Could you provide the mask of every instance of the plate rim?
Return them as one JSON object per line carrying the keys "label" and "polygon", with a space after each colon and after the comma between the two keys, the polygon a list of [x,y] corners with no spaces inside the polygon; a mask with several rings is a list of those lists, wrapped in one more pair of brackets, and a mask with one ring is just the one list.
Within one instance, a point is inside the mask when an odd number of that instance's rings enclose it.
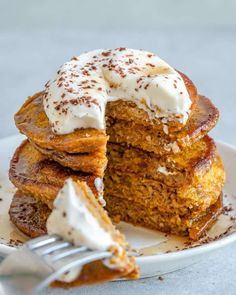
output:
{"label": "plate rim", "polygon": [[[236,241],[236,231],[228,235],[223,237],[218,240],[214,241],[191,248],[181,250],[169,253],[160,253],[144,256],[140,256],[136,258],[137,262],[144,264],[156,261],[160,262],[174,260],[178,260],[183,258],[187,258],[203,254],[209,252],[213,252]],[[0,240],[0,256],[8,255],[17,248],[7,245],[2,244]],[[236,153],[236,146],[225,142],[221,140],[214,139],[216,144],[224,149],[230,149],[231,151]],[[9,136],[0,138],[0,143],[15,139],[19,140],[20,138],[24,139],[26,136],[19,134],[14,134]]]}

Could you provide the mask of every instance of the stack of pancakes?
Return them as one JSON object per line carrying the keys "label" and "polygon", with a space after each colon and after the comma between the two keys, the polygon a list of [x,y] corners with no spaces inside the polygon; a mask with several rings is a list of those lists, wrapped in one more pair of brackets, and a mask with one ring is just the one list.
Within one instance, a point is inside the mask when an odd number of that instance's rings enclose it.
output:
{"label": "stack of pancakes", "polygon": [[103,186],[101,180],[104,176],[104,196],[108,213],[115,220],[123,220],[135,224],[176,234],[186,235],[193,239],[198,239],[209,227],[220,213],[222,209],[221,193],[225,177],[222,162],[217,152],[214,142],[207,134],[217,123],[219,112],[207,97],[199,96],[193,84],[185,75],[181,74],[192,101],[191,113],[185,126],[158,119],[150,119],[147,113],[132,102],[121,100],[107,103],[106,112],[106,130],[91,129],[80,129],[70,134],[64,135],[58,135],[53,132],[43,108],[43,91],[30,97],[15,116],[16,126],[28,138],[17,150],[11,162],[10,173],[10,179],[18,189],[11,206],[10,212],[11,220],[23,231],[32,237],[45,233],[45,222],[52,206],[53,201],[64,182],[68,177],[86,181],[97,197],[102,201]]}

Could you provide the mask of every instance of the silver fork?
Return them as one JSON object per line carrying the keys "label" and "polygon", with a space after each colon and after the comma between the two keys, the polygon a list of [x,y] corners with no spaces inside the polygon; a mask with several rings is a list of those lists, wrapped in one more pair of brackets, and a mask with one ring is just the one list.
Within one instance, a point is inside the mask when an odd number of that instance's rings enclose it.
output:
{"label": "silver fork", "polygon": [[60,238],[59,236],[54,235],[52,236],[45,236],[34,239],[26,243],[20,249],[15,251],[10,255],[6,257],[0,266],[0,295],[22,295],[35,294],[55,280],[59,278],[68,271],[76,267],[80,267],[93,261],[105,259],[111,257],[113,254],[107,251],[91,250],[85,247],[76,247]]}

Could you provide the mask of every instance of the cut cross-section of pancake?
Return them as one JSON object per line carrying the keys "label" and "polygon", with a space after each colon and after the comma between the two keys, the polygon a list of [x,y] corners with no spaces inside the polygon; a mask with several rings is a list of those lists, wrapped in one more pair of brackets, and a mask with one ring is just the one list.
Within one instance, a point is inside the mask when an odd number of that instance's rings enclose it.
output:
{"label": "cut cross-section of pancake", "polygon": [[[196,221],[207,214],[211,212],[215,205],[218,201],[222,191],[225,179],[225,175],[223,165],[220,157],[216,154],[210,161],[209,166],[202,169],[198,173],[194,172],[190,179],[192,181],[183,182],[181,186],[169,186],[161,181],[156,180],[134,173],[121,172],[116,170],[108,169],[104,178],[105,192],[104,196],[106,203],[106,208],[111,216],[117,221],[122,220],[138,225],[141,225],[166,232],[194,237],[191,233]],[[207,219],[203,219],[201,223],[201,227],[205,227],[204,220],[208,224]],[[214,214],[216,217],[221,211],[217,209],[218,214]],[[199,225],[199,233],[203,232]]]}
{"label": "cut cross-section of pancake", "polygon": [[84,181],[89,185],[93,192],[102,203],[103,187],[102,179],[96,176],[76,171],[63,167],[56,162],[50,160],[38,151],[26,139],[16,151],[11,161],[9,175],[11,181],[21,191],[32,195],[52,208],[52,204],[58,192],[61,188],[67,178]]}
{"label": "cut cross-section of pancake", "polygon": [[[158,155],[162,155],[181,152],[185,147],[190,146],[195,142],[205,136],[216,124],[218,120],[219,114],[217,109],[207,97],[200,96],[195,109],[192,112],[192,114],[187,123],[183,129],[172,133],[167,126],[161,129],[157,126],[153,126],[152,124],[140,124],[133,119],[131,115],[131,110],[137,107],[132,104],[128,106],[124,106],[124,102],[120,101],[108,104],[107,119],[107,133],[109,136],[109,142],[125,144],[134,147],[142,149],[143,151],[152,152]],[[130,109],[130,120],[127,119],[121,120],[122,114],[126,114],[129,107]]]}
{"label": "cut cross-section of pancake", "polygon": [[[58,287],[73,287],[107,281],[121,277],[125,277],[133,279],[138,278],[138,268],[133,257],[128,257],[126,251],[128,245],[123,235],[115,228],[106,212],[100,205],[90,189],[85,182],[78,181],[74,183],[70,178],[60,191],[54,203],[54,207],[51,213],[49,209],[46,212],[43,204],[39,202],[34,205],[34,212],[38,219],[31,219],[31,210],[29,209],[35,201],[29,196],[21,192],[17,192],[14,198],[9,212],[11,219],[19,228],[32,236],[38,231],[38,236],[47,232],[50,234],[57,234],[61,236],[66,240],[77,246],[84,246],[94,250],[98,250],[111,252],[112,257],[102,261],[93,262],[81,268],[73,269],[63,276],[51,286]],[[25,210],[19,214],[22,204],[25,206]],[[29,230],[28,224],[32,229],[31,233]],[[41,224],[40,228],[37,223]],[[23,224],[22,220],[26,221]],[[45,232],[41,228],[43,227]]]}
{"label": "cut cross-section of pancake", "polygon": [[108,143],[107,150],[108,164],[106,172],[106,175],[112,175],[114,171],[126,174],[131,173],[138,175],[140,181],[145,178],[158,181],[171,187],[174,188],[180,187],[187,184],[191,184],[197,176],[207,172],[210,168],[217,152],[214,140],[207,136],[204,137],[204,138],[196,142],[190,147],[186,147],[182,153],[173,154],[162,156],[160,157],[153,153],[144,151],[130,146],[112,143]]}
{"label": "cut cross-section of pancake", "polygon": [[159,230],[163,232],[170,233],[182,236],[186,236],[195,241],[203,237],[210,228],[216,221],[218,216],[222,213],[223,205],[222,196],[220,195],[217,199],[215,203],[210,206],[204,211],[203,211],[197,217],[193,218],[193,215],[190,211],[189,214],[181,215],[176,212],[164,212],[159,210],[158,207],[151,208],[140,203],[121,198],[114,196],[112,196],[106,199],[107,203],[107,208],[110,216],[117,222],[121,220],[126,222],[156,230]]}

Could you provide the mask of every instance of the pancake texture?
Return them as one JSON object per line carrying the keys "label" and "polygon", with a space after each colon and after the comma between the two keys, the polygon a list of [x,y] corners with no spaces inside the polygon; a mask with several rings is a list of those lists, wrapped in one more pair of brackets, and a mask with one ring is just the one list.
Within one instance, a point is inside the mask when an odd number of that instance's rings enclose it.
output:
{"label": "pancake texture", "polygon": [[104,172],[107,164],[107,160],[105,150],[103,152],[85,153],[75,153],[75,154],[48,149],[42,148],[36,144],[32,142],[31,142],[34,147],[40,152],[46,156],[50,159],[55,161],[65,167],[68,167],[76,171],[79,171],[93,174],[99,177],[103,177],[104,176]]}
{"label": "pancake texture", "polygon": [[204,138],[196,142],[190,147],[185,148],[184,153],[171,154],[163,156],[158,156],[152,152],[144,152],[143,150],[131,147],[127,148],[127,146],[108,142],[107,149],[108,164],[107,171],[112,170],[123,173],[132,173],[137,175],[141,179],[147,178],[148,179],[156,180],[171,187],[177,188],[187,184],[191,184],[194,177],[208,171],[212,165],[212,161],[215,157],[217,152],[214,141],[210,137],[206,136]]}
{"label": "pancake texture", "polygon": [[87,174],[60,166],[57,162],[52,161],[39,152],[26,140],[20,146],[16,151],[12,159],[9,172],[9,177],[11,181],[17,188],[23,192],[34,196],[38,200],[46,204],[50,208],[52,208],[53,202],[62,186],[63,186],[66,179],[71,178],[74,180],[78,180],[85,181],[89,186],[98,199],[102,192],[101,179],[96,176]]}
{"label": "pancake texture", "polygon": [[[108,116],[107,123],[107,132],[110,138],[109,141],[115,143],[130,145],[130,146],[142,149],[143,151],[152,152],[158,155],[162,155],[181,152],[185,147],[190,146],[195,142],[205,136],[216,124],[219,117],[219,113],[217,109],[208,98],[200,95],[197,105],[187,123],[183,129],[175,132],[171,132],[168,127],[160,129],[154,127],[137,124],[135,120],[125,121],[127,120],[118,120]],[[121,107],[117,107],[117,113],[121,114],[126,112],[125,108]],[[116,106],[120,103],[116,102]],[[126,127],[128,123],[129,128]]]}
{"label": "pancake texture", "polygon": [[[224,169],[220,157],[216,154],[210,169],[202,170],[202,173],[196,174],[192,179],[191,183],[183,185],[179,187],[171,187],[155,180],[140,177],[136,174],[132,173],[121,173],[117,171],[107,171],[104,182],[106,188],[104,197],[106,202],[106,208],[113,219],[118,220],[123,220],[138,225],[142,225],[154,229],[181,235],[186,235],[192,238],[201,236],[190,234],[195,227],[196,221],[207,214],[210,216],[213,208],[217,207],[218,216],[222,209],[219,202],[219,197],[221,194],[225,179]],[[203,233],[204,222],[201,222],[201,228],[198,224],[199,232]]]}

